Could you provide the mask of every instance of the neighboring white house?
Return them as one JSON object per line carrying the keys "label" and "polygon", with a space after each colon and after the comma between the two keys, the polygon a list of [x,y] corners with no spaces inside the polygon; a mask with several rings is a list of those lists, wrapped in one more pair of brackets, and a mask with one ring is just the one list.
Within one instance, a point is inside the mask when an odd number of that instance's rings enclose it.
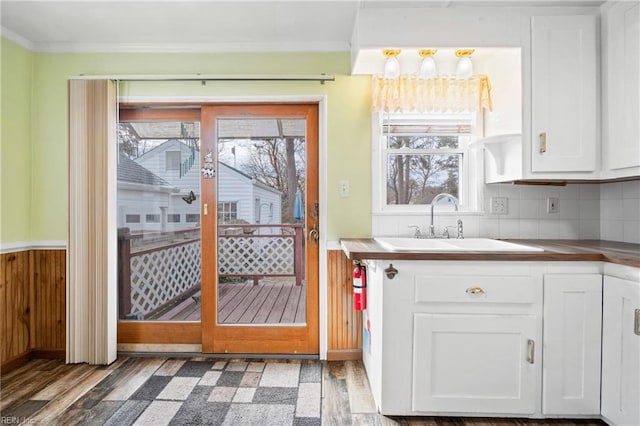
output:
{"label": "neighboring white house", "polygon": [[179,189],[174,187],[124,154],[119,152],[117,171],[117,224],[118,228],[128,227],[133,232],[145,230],[162,231],[169,229],[167,222],[167,212],[172,201],[172,195]]}
{"label": "neighboring white house", "polygon": [[[161,144],[137,158],[134,161],[171,187],[176,188],[176,192],[171,193],[167,209],[167,230],[183,229],[200,226],[200,152],[173,138]],[[277,224],[281,222],[282,204],[282,194],[277,190],[254,180],[246,174],[224,163],[219,163],[217,172],[218,188],[218,213],[219,223],[231,222],[243,220],[249,223],[267,224],[272,223]],[[255,232],[264,234],[276,232],[275,228],[260,228]],[[185,199],[190,200],[189,196],[192,191],[196,199],[189,204]],[[156,229],[152,226],[148,229]]]}

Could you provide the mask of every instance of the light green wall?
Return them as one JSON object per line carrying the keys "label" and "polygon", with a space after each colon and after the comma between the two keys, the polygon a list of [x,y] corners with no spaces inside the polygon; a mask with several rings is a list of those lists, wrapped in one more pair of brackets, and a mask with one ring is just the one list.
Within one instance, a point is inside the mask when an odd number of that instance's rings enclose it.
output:
{"label": "light green wall", "polygon": [[6,243],[31,240],[29,220],[31,187],[31,137],[30,126],[32,58],[32,53],[2,38],[0,46],[1,54],[0,129],[0,242]]}
{"label": "light green wall", "polygon": [[[349,53],[210,54],[33,54],[33,99],[31,111],[31,136],[32,152],[31,237],[35,240],[66,240],[67,194],[67,78],[82,74],[116,75],[139,74],[335,74],[337,80],[323,85],[317,82],[209,82],[204,86],[199,82],[131,83],[121,84],[121,96],[202,96],[327,95],[327,157],[328,219],[326,229],[327,238],[332,241],[342,237],[358,237],[369,236],[371,227],[370,200],[370,78],[349,76]],[[351,197],[339,198],[338,182],[344,179],[349,180]]]}

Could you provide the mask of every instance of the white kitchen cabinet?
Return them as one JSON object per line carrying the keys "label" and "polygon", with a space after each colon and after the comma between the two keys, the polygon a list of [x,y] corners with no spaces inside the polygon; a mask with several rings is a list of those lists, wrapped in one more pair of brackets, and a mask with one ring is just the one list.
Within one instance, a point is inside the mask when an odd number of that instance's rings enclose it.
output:
{"label": "white kitchen cabinet", "polygon": [[600,388],[602,301],[602,274],[544,274],[543,378],[543,414],[558,416],[596,416],[600,414]]}
{"label": "white kitchen cabinet", "polygon": [[599,158],[597,154],[599,146],[597,61],[597,46],[596,15],[569,15],[565,16],[532,16],[531,62],[532,66],[531,81],[532,110],[531,161],[532,177],[547,178],[596,178],[599,170]]}
{"label": "white kitchen cabinet", "polygon": [[413,412],[450,412],[493,413],[531,415],[536,411],[534,392],[539,371],[536,367],[535,346],[537,339],[537,317],[533,315],[512,315],[416,314],[414,318],[412,404]]}
{"label": "white kitchen cabinet", "polygon": [[640,425],[640,283],[615,277],[605,276],[604,281],[603,299],[602,368],[602,415],[611,424],[621,426]]}
{"label": "white kitchen cabinet", "polygon": [[[384,415],[483,414],[492,415],[534,416],[539,412],[541,387],[542,284],[540,275],[534,272],[535,263],[511,262],[466,262],[400,261],[386,262],[377,260],[369,262],[368,306],[363,317],[364,326],[363,359],[377,407]],[[390,279],[384,271],[392,263],[399,273]]]}
{"label": "white kitchen cabinet", "polygon": [[640,175],[640,3],[627,1],[609,2],[602,6],[603,70],[603,92],[604,96],[603,117],[603,154],[604,166],[603,175],[608,178],[623,177]]}

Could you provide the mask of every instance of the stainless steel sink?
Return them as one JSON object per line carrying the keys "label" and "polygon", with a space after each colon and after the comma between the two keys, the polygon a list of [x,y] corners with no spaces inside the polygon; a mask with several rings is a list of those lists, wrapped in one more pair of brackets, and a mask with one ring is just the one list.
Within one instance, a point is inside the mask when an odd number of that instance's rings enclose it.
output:
{"label": "stainless steel sink", "polygon": [[448,239],[422,239],[402,237],[376,237],[375,240],[382,246],[389,251],[402,252],[505,252],[540,252],[544,249],[509,242],[484,238]]}

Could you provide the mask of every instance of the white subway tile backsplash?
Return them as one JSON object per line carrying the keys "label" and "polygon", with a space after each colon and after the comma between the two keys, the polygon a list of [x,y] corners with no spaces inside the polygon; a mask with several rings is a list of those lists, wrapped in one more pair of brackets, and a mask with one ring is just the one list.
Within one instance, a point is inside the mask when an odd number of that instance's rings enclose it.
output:
{"label": "white subway tile backsplash", "polygon": [[601,220],[600,235],[600,239],[604,240],[615,241],[624,241],[624,222],[619,220]]}
{"label": "white subway tile backsplash", "polygon": [[621,198],[617,199],[607,199],[601,200],[600,207],[601,220],[622,220],[624,216],[623,213],[623,203]]}
{"label": "white subway tile backsplash", "polygon": [[623,186],[622,182],[615,182],[613,183],[609,183],[601,185],[601,198],[606,200],[611,199],[622,199],[622,190]]}
{"label": "white subway tile backsplash", "polygon": [[600,239],[600,219],[590,220],[585,220],[581,219],[579,222],[579,239]]}
{"label": "white subway tile backsplash", "polygon": [[518,222],[520,222],[519,234],[519,238],[528,239],[535,239],[539,238],[539,221],[530,219],[522,219]]}
{"label": "white subway tile backsplash", "polygon": [[520,202],[520,219],[538,219],[540,216],[539,208],[540,200],[534,199],[521,199]]}
{"label": "white subway tile backsplash", "polygon": [[628,199],[622,199],[623,220],[628,221],[636,221],[636,222],[640,221],[640,198],[628,198]]}
{"label": "white subway tile backsplash", "polygon": [[628,199],[633,198],[640,199],[640,181],[630,181],[628,182],[622,182],[622,199]]}
{"label": "white subway tile backsplash", "polygon": [[500,220],[499,227],[499,238],[504,239],[509,239],[520,238],[519,227],[519,220],[515,219],[506,219]]}
{"label": "white subway tile backsplash", "polygon": [[600,199],[579,199],[579,219],[596,220],[600,219]]}
{"label": "white subway tile backsplash", "polygon": [[640,244],[640,222],[636,221],[623,221],[624,242]]}
{"label": "white subway tile backsplash", "polygon": [[[435,220],[436,230],[439,234],[444,226],[455,226],[458,218],[463,219],[466,237],[545,239],[599,239],[640,243],[640,181],[600,184],[572,184],[565,186],[534,186],[503,184],[484,185],[483,200],[484,214],[476,215],[462,215],[440,214],[436,211]],[[410,215],[374,215],[372,232],[374,236],[383,236],[414,235],[407,225],[414,224],[420,226],[422,231],[426,232],[429,220],[428,214]],[[508,197],[508,215],[490,215],[490,199],[494,196]],[[557,197],[559,201],[559,213],[547,213],[547,197]],[[456,230],[450,230],[453,236]]]}
{"label": "white subway tile backsplash", "polygon": [[579,189],[579,198],[582,200],[590,199],[591,200],[600,200],[600,185],[596,184],[582,184],[577,186]]}

